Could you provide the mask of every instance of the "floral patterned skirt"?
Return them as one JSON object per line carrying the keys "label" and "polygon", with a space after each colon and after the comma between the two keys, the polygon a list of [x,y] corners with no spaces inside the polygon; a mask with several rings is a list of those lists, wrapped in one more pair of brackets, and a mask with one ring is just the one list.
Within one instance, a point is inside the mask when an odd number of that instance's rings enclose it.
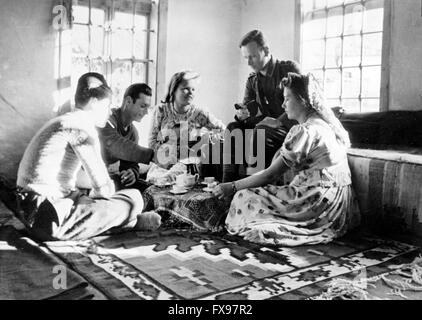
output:
{"label": "floral patterned skirt", "polygon": [[268,185],[264,187],[242,190],[236,193],[232,201],[228,215],[225,222],[227,230],[230,234],[238,235],[247,240],[258,243],[285,246],[294,246],[327,243],[338,237],[342,236],[349,230],[357,226],[360,221],[360,215],[356,199],[351,186],[333,187],[303,186],[280,186]]}

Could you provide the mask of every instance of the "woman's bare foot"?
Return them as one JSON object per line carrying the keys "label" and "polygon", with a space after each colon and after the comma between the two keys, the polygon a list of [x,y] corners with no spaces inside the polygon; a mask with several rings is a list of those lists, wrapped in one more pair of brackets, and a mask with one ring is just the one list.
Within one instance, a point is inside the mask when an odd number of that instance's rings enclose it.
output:
{"label": "woman's bare foot", "polygon": [[157,213],[154,211],[150,211],[148,212],[144,212],[138,215],[136,227],[135,226],[136,230],[143,230],[154,231],[158,229],[160,227],[161,223],[161,216]]}

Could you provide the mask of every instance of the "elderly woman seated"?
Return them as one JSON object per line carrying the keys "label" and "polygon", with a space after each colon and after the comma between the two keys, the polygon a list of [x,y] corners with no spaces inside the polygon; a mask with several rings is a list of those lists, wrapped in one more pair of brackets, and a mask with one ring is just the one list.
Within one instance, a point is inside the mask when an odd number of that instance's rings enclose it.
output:
{"label": "elderly woman seated", "polygon": [[[161,166],[167,168],[184,158],[194,155],[196,156],[201,145],[208,144],[210,135],[217,134],[225,129],[225,125],[208,112],[207,112],[193,104],[194,99],[199,77],[197,73],[190,71],[182,71],[173,75],[170,82],[166,96],[162,104],[155,108],[151,130],[149,137],[149,147],[155,151],[156,162]],[[200,140],[203,135],[206,139]]]}
{"label": "elderly woman seated", "polygon": [[[270,167],[259,174],[230,183],[221,184],[214,189],[214,194],[221,198],[234,195],[226,221],[226,227],[229,233],[239,235],[250,241],[265,244],[292,246],[326,243],[344,234],[359,223],[360,216],[351,185],[351,178],[346,151],[350,144],[348,134],[330,109],[325,107],[322,101],[322,94],[317,83],[313,77],[290,73],[287,79],[283,79],[285,101],[283,105],[289,118],[296,120],[300,123],[293,127],[288,134],[281,149],[277,152]],[[269,184],[277,180],[287,169],[292,169],[296,175],[289,185],[280,186]]]}

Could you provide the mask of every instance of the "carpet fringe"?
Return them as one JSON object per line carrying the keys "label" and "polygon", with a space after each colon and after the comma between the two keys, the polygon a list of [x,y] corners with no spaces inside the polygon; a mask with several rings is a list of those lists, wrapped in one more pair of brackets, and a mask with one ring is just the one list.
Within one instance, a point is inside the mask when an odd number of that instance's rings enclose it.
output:
{"label": "carpet fringe", "polygon": [[[395,270],[387,275],[382,275],[381,277],[385,284],[391,288],[392,288],[392,292],[389,294],[399,296],[405,299],[409,299],[402,291],[407,291],[422,292],[422,256],[418,256],[412,263],[399,265],[395,266],[388,267],[393,270]],[[392,279],[387,277],[392,275],[399,275],[405,279]]]}
{"label": "carpet fringe", "polygon": [[374,283],[380,280],[380,276],[375,276],[377,277],[355,279],[351,280],[342,278],[332,280],[328,285],[328,290],[319,296],[311,298],[311,300],[373,300],[378,298],[370,296],[366,289],[370,286],[375,287]]}
{"label": "carpet fringe", "polygon": [[[370,295],[367,290],[370,287],[377,287],[373,284],[381,279],[387,286],[391,288],[390,296],[397,296],[407,300],[410,299],[403,293],[406,291],[422,292],[422,256],[418,256],[412,263],[393,266],[388,267],[394,271],[370,278],[363,277],[350,280],[342,278],[332,280],[328,285],[328,289],[322,294],[318,296],[309,298],[312,300],[379,300],[381,299]],[[391,279],[395,275],[401,276],[404,279]]]}

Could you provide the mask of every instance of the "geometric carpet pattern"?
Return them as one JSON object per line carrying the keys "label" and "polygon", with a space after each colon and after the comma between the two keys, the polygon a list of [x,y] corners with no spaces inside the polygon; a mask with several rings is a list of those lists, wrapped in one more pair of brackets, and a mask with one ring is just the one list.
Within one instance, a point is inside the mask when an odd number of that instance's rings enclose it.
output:
{"label": "geometric carpet pattern", "polygon": [[[417,247],[403,243],[359,236],[349,236],[325,245],[306,246],[291,248],[279,248],[252,244],[239,238],[223,234],[210,234],[181,230],[168,230],[166,231],[130,233],[96,238],[92,241],[84,243],[61,242],[47,243],[48,248],[57,254],[106,296],[111,299],[175,300],[183,299],[208,300],[246,300],[281,299],[285,296],[324,281],[380,265],[388,265],[389,261],[418,250]],[[302,294],[302,298],[307,298],[306,293]]]}

